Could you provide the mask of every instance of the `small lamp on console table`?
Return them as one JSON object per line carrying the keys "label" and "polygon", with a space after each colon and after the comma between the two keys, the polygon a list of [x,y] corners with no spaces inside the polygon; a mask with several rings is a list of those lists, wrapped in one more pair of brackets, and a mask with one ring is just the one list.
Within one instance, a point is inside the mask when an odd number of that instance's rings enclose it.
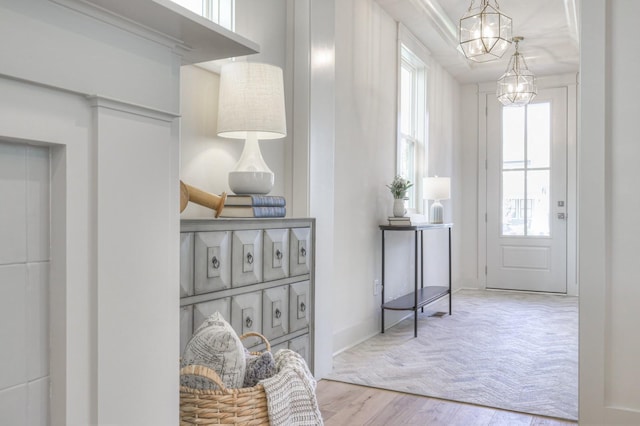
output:
{"label": "small lamp on console table", "polygon": [[439,177],[426,177],[423,181],[424,194],[423,198],[427,200],[434,200],[430,208],[429,217],[429,222],[433,224],[442,224],[444,216],[443,207],[440,201],[450,198],[450,177]]}
{"label": "small lamp on console table", "polygon": [[278,139],[286,136],[286,121],[282,69],[269,64],[245,62],[233,62],[223,66],[221,70],[218,111],[217,133],[221,137],[245,140],[243,151],[239,160],[235,167],[229,174],[229,186],[235,194],[268,194],[274,186],[274,175],[265,162],[260,151],[258,139]]}

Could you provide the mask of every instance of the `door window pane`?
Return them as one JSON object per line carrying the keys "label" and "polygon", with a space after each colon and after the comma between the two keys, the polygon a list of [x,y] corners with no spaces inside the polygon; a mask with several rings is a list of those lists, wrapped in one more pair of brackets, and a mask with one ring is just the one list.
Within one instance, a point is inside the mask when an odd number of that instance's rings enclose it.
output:
{"label": "door window pane", "polygon": [[525,171],[502,171],[502,235],[522,236],[526,234],[524,225],[525,221],[527,204],[525,201]]}
{"label": "door window pane", "polygon": [[525,107],[516,108],[511,107],[509,108],[503,108],[502,118],[503,128],[503,169],[523,168],[525,160]]}
{"label": "door window pane", "polygon": [[527,224],[527,235],[532,236],[550,236],[550,170],[533,170],[527,172],[527,196],[529,205]]}
{"label": "door window pane", "polygon": [[551,145],[550,130],[551,110],[549,101],[544,103],[528,104],[527,109],[527,153],[528,167],[533,168],[547,168],[550,164],[550,151]]}

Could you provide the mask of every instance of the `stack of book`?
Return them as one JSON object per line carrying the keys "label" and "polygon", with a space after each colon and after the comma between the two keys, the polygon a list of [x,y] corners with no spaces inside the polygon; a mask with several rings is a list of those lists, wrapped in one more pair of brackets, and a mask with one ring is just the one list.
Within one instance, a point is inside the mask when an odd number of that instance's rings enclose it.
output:
{"label": "stack of book", "polygon": [[280,196],[258,195],[228,195],[225,201],[224,207],[219,217],[236,218],[254,218],[283,217],[286,215],[286,201],[284,197]]}
{"label": "stack of book", "polygon": [[403,226],[405,227],[410,226],[414,226],[426,223],[426,219],[424,215],[418,214],[411,214],[413,215],[402,217],[389,217],[388,220],[390,226]]}

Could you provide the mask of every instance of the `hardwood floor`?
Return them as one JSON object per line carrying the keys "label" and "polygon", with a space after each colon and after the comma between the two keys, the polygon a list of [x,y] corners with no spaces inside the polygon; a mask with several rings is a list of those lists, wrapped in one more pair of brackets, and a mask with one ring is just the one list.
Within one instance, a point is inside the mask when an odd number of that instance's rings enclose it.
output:
{"label": "hardwood floor", "polygon": [[578,425],[573,422],[473,405],[373,388],[322,379],[317,386],[317,397],[323,417],[326,426],[347,426],[370,425],[390,426],[395,425],[463,426],[555,426]]}

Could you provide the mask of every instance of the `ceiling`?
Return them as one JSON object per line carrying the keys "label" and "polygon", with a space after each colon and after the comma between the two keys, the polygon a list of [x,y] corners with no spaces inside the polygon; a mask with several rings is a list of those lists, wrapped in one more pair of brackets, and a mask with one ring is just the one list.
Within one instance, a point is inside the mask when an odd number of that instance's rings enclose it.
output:
{"label": "ceiling", "polygon": [[[513,19],[513,36],[523,36],[525,40],[520,43],[520,52],[525,56],[528,67],[537,76],[577,72],[579,65],[579,30],[578,26],[579,0],[499,0],[500,11]],[[378,4],[391,16],[406,27],[430,50],[432,57],[461,83],[487,82],[497,80],[505,71],[509,58],[514,51],[513,47],[499,60],[483,63],[470,62],[457,50],[458,42],[457,28],[459,20],[469,8],[471,0],[377,0]],[[475,0],[475,5],[479,4],[482,0]]]}

